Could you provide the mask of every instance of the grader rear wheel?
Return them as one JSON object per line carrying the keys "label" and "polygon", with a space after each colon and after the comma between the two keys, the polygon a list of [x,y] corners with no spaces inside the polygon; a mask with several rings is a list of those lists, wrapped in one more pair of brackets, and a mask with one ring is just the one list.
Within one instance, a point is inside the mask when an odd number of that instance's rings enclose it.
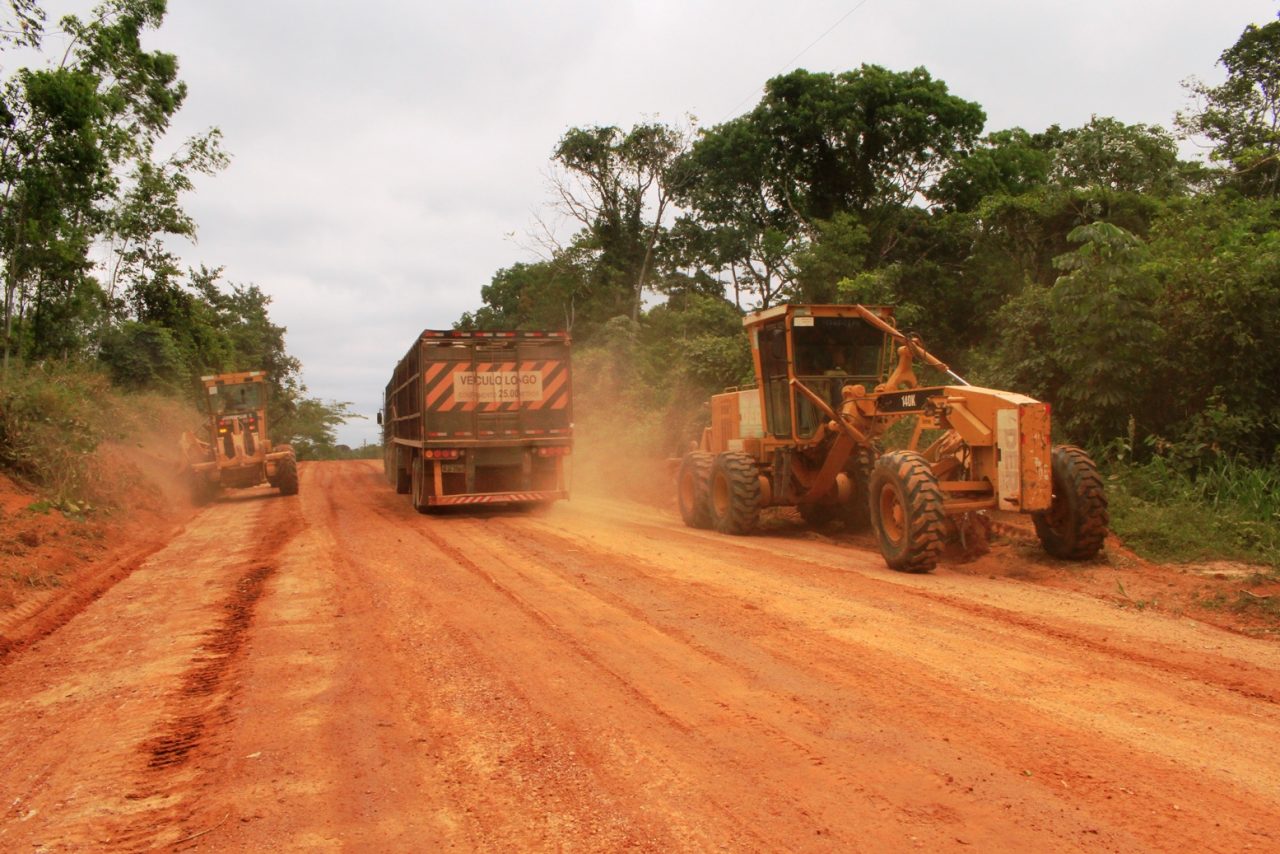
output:
{"label": "grader rear wheel", "polygon": [[755,461],[751,456],[740,452],[723,452],[716,457],[712,469],[710,492],[710,513],[712,525],[718,532],[736,535],[746,535],[755,528],[759,511],[759,477]]}
{"label": "grader rear wheel", "polygon": [[714,455],[703,451],[693,451],[684,456],[677,477],[677,497],[681,516],[685,524],[690,527],[706,529],[712,526],[709,492]]}
{"label": "grader rear wheel", "polygon": [[1033,519],[1037,533],[1046,552],[1060,559],[1085,560],[1094,557],[1102,547],[1110,520],[1102,481],[1094,463],[1084,451],[1074,446],[1059,446],[1052,449],[1051,458],[1053,496],[1051,508],[1047,512],[1033,514]]}
{"label": "grader rear wheel", "polygon": [[887,563],[894,570],[918,573],[930,572],[936,565],[944,547],[946,523],[943,493],[927,461],[919,454],[907,451],[895,451],[883,455],[876,463],[869,483],[871,520]]}

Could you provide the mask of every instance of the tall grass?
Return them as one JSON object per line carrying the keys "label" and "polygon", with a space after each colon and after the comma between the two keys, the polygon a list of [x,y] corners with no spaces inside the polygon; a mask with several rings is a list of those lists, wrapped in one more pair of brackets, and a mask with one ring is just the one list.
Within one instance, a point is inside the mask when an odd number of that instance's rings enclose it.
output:
{"label": "tall grass", "polygon": [[1160,456],[1142,464],[1114,464],[1108,472],[1113,528],[1132,548],[1158,559],[1186,560],[1224,558],[1260,563],[1280,570],[1280,467],[1258,467],[1225,457],[1191,471],[1176,466]]}
{"label": "tall grass", "polygon": [[86,459],[108,432],[110,425],[109,415],[104,411],[103,402],[110,398],[110,383],[102,374],[79,367],[56,364],[37,366],[12,365],[0,381],[0,468],[16,478],[29,482],[55,498],[66,499],[79,496],[84,490],[87,472]]}

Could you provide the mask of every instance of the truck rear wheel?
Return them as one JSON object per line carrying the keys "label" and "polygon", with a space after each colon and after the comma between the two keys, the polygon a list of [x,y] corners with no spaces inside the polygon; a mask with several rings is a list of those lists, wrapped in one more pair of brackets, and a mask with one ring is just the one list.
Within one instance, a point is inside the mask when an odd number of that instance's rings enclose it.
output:
{"label": "truck rear wheel", "polygon": [[928,572],[935,568],[944,548],[946,519],[943,493],[929,464],[921,454],[908,451],[893,451],[880,457],[872,472],[869,485],[869,507],[872,524],[877,534],[881,550],[888,565],[895,570],[919,573]]}
{"label": "truck rear wheel", "polygon": [[722,533],[737,535],[749,534],[755,527],[758,518],[760,492],[757,467],[754,459],[745,453],[737,452],[723,452],[716,457],[712,468],[710,490],[710,514],[713,527]]}
{"label": "truck rear wheel", "polygon": [[428,503],[427,473],[425,460],[420,456],[415,456],[412,463],[411,486],[411,502],[413,506],[419,513],[427,514],[434,512],[434,507]]}
{"label": "truck rear wheel", "polygon": [[1094,557],[1102,548],[1109,521],[1108,508],[1102,481],[1094,463],[1084,451],[1074,446],[1056,446],[1051,453],[1053,496],[1051,508],[1045,512],[1032,514],[1038,537],[1047,553],[1060,559],[1085,560]]}
{"label": "truck rear wheel", "polygon": [[299,490],[299,485],[296,458],[291,454],[276,462],[276,471],[275,484],[278,488],[281,495],[296,495]]}
{"label": "truck rear wheel", "polygon": [[688,527],[706,529],[711,527],[711,513],[709,499],[711,475],[714,459],[712,454],[702,451],[693,451],[684,456],[677,477],[677,498],[682,519]]}

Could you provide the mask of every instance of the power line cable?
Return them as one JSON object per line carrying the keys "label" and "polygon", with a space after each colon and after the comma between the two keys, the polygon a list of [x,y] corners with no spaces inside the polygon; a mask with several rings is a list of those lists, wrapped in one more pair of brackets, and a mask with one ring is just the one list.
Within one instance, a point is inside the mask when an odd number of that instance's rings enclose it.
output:
{"label": "power line cable", "polygon": [[[777,76],[789,69],[792,65],[843,23],[870,0],[860,0],[858,2],[808,45],[784,64],[773,76]],[[718,123],[722,123],[738,110],[757,93],[753,92],[745,97],[728,112]]]}

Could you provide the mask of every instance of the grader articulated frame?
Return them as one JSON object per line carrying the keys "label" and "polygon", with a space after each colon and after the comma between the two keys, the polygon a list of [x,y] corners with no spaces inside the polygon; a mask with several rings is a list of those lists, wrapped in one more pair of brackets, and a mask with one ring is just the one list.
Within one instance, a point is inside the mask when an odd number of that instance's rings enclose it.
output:
{"label": "grader articulated frame", "polygon": [[[685,524],[733,534],[749,534],[764,506],[795,506],[807,521],[818,525],[840,515],[852,526],[872,525],[888,565],[897,570],[926,573],[935,567],[947,539],[983,510],[1031,513],[1038,536],[1050,555],[1070,559],[1090,559],[1102,548],[1109,517],[1101,479],[1086,452],[1071,446],[1051,447],[1049,405],[1023,395],[969,385],[924,348],[918,336],[897,330],[891,308],[856,305],[788,305],[755,312],[743,319],[751,344],[757,385],[712,396],[711,422],[697,447],[682,458],[677,481],[678,502]],[[900,428],[904,449],[880,451],[891,426],[914,418],[914,426]],[[916,375],[916,364],[927,366],[954,384],[922,386]]]}

